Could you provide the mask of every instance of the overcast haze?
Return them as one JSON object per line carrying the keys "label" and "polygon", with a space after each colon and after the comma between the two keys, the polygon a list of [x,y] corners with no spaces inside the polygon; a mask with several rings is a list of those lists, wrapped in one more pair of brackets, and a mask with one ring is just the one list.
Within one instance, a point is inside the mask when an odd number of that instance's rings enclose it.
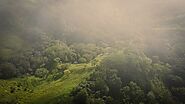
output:
{"label": "overcast haze", "polygon": [[62,29],[66,32],[81,33],[79,34],[90,35],[129,35],[134,34],[138,32],[142,32],[142,34],[145,29],[145,31],[149,29],[151,33],[151,29],[155,28],[159,28],[161,24],[161,22],[166,22],[164,21],[172,18],[172,19],[176,17],[177,16],[183,16],[184,11],[185,3],[183,0],[165,0],[161,1],[142,0],[138,1],[122,0],[65,0],[61,1],[57,0],[59,1],[53,1],[54,3],[50,5],[49,3],[48,8],[48,10],[44,8],[43,9],[39,15],[40,15],[38,19],[45,25],[48,25],[48,19],[54,22],[56,22],[56,26],[61,28]]}
{"label": "overcast haze", "polygon": [[[155,0],[157,1],[151,0],[141,0],[137,1],[131,0],[60,0],[48,1],[50,0],[45,1],[43,0],[39,2],[36,0],[32,0],[32,5],[21,5],[21,0],[18,0],[17,5],[15,1],[8,0],[0,0],[1,9],[0,7],[1,13],[5,14],[3,11],[10,9],[11,13],[10,17],[6,17],[6,15],[1,15],[1,20],[8,18],[12,18],[12,16],[19,18],[25,18],[22,14],[26,15],[28,20],[32,19],[30,23],[26,20],[24,24],[32,24],[37,26],[39,25],[48,29],[48,28],[53,27],[57,28],[62,31],[65,32],[77,33],[87,35],[114,35],[118,34],[121,35],[130,34],[134,34],[138,32],[141,32],[148,29],[151,30],[151,28],[156,28],[160,27],[161,21],[166,21],[164,20],[172,19],[178,16],[184,16],[185,8],[185,1],[181,0]],[[21,10],[26,9],[27,10]],[[26,11],[25,12],[20,11]]]}
{"label": "overcast haze", "polygon": [[54,1],[46,0],[32,0],[28,1],[20,0],[15,1],[9,0],[0,0],[0,17],[1,25],[0,23],[1,31],[1,35],[17,31],[22,31],[24,35],[31,35],[30,30],[31,32],[35,31],[41,33],[45,33],[53,35],[70,35],[75,36],[79,35],[83,37],[94,38],[98,39],[101,38],[112,39],[118,36],[122,38],[133,36],[141,36],[141,34],[144,39],[147,36],[152,36],[152,40],[154,35],[163,35],[168,34],[169,30],[183,29],[184,28],[177,25],[181,24],[183,27],[185,23],[181,21],[180,23],[174,23],[174,19],[178,19],[185,18],[185,0],[52,0]]}

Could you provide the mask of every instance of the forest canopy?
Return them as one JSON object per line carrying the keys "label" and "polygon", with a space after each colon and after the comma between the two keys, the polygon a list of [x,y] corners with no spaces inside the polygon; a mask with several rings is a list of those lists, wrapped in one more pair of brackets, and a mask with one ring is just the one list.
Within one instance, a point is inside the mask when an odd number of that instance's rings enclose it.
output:
{"label": "forest canopy", "polygon": [[185,104],[185,24],[185,1],[181,0],[171,0],[165,1],[155,0],[140,0],[138,1],[128,0],[41,0],[0,0],[0,104],[91,104]]}

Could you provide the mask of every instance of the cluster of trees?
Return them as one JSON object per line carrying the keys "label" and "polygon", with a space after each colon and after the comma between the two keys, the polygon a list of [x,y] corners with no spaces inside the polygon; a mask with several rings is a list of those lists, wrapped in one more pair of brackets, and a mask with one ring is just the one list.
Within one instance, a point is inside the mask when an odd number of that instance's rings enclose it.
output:
{"label": "cluster of trees", "polygon": [[[82,83],[76,88],[75,88],[71,94],[73,98],[73,103],[76,104],[157,104],[155,103],[164,104],[168,104],[185,103],[183,97],[185,97],[183,92],[179,93],[179,91],[184,91],[184,87],[178,88],[172,85],[178,83],[178,78],[181,79],[180,76],[177,76],[172,73],[171,66],[168,64],[160,62],[153,62],[150,58],[146,57],[143,53],[138,53],[131,50],[127,50],[125,51],[117,52],[104,59],[101,65],[97,67],[96,71],[95,71],[87,81]],[[170,84],[166,82],[169,76],[176,78],[174,82],[170,82]],[[170,89],[173,86],[173,90]],[[175,95],[178,93],[179,95]]]}
{"label": "cluster of trees", "polygon": [[16,54],[9,55],[7,59],[4,59],[4,56],[0,57],[0,78],[6,79],[27,74],[31,74],[32,75],[40,73],[41,69],[45,74],[44,68],[50,72],[53,70],[58,69],[63,69],[58,67],[58,65],[62,64],[73,63],[71,64],[85,63],[89,62],[91,60],[101,53],[101,48],[98,46],[94,44],[87,44],[79,43],[68,45],[60,40],[51,39],[51,38],[44,36],[39,36],[41,37],[40,41],[36,41],[31,48],[25,48],[24,50],[20,50],[19,53],[14,53]]}
{"label": "cluster of trees", "polygon": [[[164,79],[165,85],[167,86],[174,97],[174,99],[176,99],[180,100],[184,103],[185,100],[183,100],[184,98],[184,93],[185,79],[184,74],[185,76],[185,63],[184,65],[185,59],[185,51],[184,44],[185,46],[184,30],[169,30],[168,34],[164,34],[163,37],[164,35],[163,39],[160,35],[160,33],[158,36],[154,36],[154,38],[157,37],[159,37],[155,39],[162,40],[164,41],[160,42],[160,46],[158,46],[154,47],[150,45],[152,44],[148,44],[148,46],[145,50],[145,52],[149,58],[150,57],[153,60],[161,61],[167,63],[169,63],[171,66],[171,70],[170,74],[167,74]],[[172,20],[173,24],[167,24],[169,25],[173,25],[177,23]],[[174,20],[179,20],[176,18],[174,18]],[[179,26],[179,24],[176,25],[180,27],[182,27],[183,26]],[[183,25],[184,27],[184,24]]]}
{"label": "cluster of trees", "polygon": [[[0,79],[6,79],[24,75],[33,75],[37,77],[50,80],[51,79],[57,80],[59,78],[65,73],[70,73],[66,70],[71,63],[73,64],[84,63],[88,62],[95,58],[98,54],[102,53],[102,47],[104,47],[107,53],[114,53],[102,61],[102,63],[90,77],[87,81],[81,84],[72,92],[73,102],[79,104],[124,104],[140,104],[138,103],[154,104],[158,103],[165,104],[185,103],[185,47],[184,29],[185,24],[181,21],[184,21],[184,16],[177,16],[169,15],[170,19],[165,19],[166,23],[160,23],[177,29],[165,30],[165,32],[161,32],[162,29],[156,30],[155,32],[143,33],[143,35],[137,35],[129,36],[129,33],[125,36],[116,36],[116,32],[114,40],[112,37],[108,38],[100,33],[94,37],[90,35],[67,31],[65,29],[60,23],[61,19],[57,17],[59,12],[53,13],[53,8],[48,7],[46,4],[54,3],[48,0],[44,1],[45,0],[20,0],[16,1],[10,0],[0,0],[1,6],[0,15],[0,32],[1,36],[0,43]],[[128,47],[138,50],[136,51],[127,49],[123,51],[118,51]]]}

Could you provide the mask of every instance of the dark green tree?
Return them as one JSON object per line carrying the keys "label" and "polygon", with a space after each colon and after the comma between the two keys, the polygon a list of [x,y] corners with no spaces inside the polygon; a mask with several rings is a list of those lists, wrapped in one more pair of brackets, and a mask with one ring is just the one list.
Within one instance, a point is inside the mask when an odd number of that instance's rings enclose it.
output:
{"label": "dark green tree", "polygon": [[0,64],[0,78],[5,79],[11,78],[16,76],[16,72],[17,70],[15,66],[13,64],[9,63],[2,63],[4,64]]}

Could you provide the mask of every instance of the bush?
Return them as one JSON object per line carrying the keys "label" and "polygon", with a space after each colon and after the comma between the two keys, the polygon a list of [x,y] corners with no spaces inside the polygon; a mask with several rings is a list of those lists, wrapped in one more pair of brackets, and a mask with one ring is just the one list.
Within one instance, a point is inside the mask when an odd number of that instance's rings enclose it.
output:
{"label": "bush", "polygon": [[78,62],[81,63],[86,63],[88,61],[84,58],[79,58]]}
{"label": "bush", "polygon": [[69,75],[71,72],[69,70],[65,70],[64,73],[64,75]]}
{"label": "bush", "polygon": [[61,71],[63,71],[67,69],[68,69],[70,64],[59,64],[61,65],[57,65],[57,69]]}
{"label": "bush", "polygon": [[36,70],[35,75],[36,77],[45,78],[46,78],[49,72],[46,68],[40,68]]}

